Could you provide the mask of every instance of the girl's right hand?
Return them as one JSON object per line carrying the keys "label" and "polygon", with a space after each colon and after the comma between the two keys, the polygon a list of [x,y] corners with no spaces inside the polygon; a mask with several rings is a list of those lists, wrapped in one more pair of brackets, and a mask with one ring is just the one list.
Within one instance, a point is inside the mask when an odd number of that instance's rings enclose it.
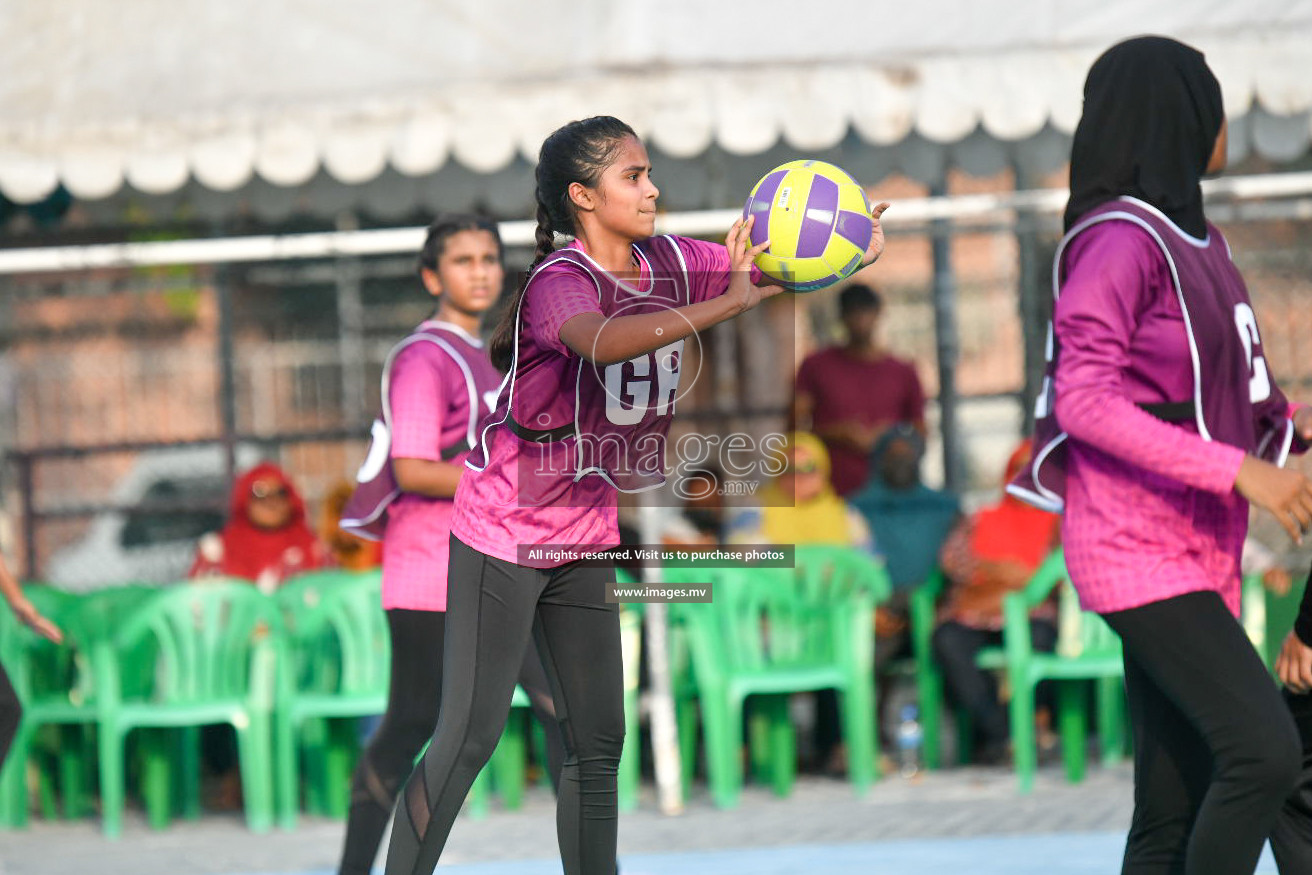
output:
{"label": "girl's right hand", "polygon": [[1302,544],[1302,535],[1312,528],[1312,482],[1298,470],[1282,468],[1247,454],[1240,466],[1234,488],[1251,503],[1272,513],[1296,543]]}
{"label": "girl's right hand", "polygon": [[746,220],[740,219],[736,220],[726,236],[725,244],[729,254],[731,275],[725,297],[737,305],[737,313],[745,312],[767,298],[785,291],[778,285],[756,286],[751,283],[750,272],[756,257],[769,247],[769,239],[756,246],[750,246],[750,232],[756,216],[749,216]]}

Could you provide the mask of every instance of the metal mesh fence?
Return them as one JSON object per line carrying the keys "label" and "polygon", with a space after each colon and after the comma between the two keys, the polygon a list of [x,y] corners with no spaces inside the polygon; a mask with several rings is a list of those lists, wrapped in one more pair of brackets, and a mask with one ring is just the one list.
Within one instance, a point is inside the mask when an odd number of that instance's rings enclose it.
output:
{"label": "metal mesh fence", "polygon": [[[28,575],[79,587],[131,580],[168,581],[185,573],[198,535],[220,525],[226,513],[229,444],[237,469],[270,457],[292,474],[317,519],[319,506],[332,487],[350,479],[364,454],[385,352],[432,310],[406,256],[382,255],[158,268],[126,268],[0,276],[0,424],[7,461],[3,485],[12,551]],[[913,361],[932,400],[941,394],[941,360],[953,363],[963,489],[981,496],[998,488],[1004,458],[1024,428],[1027,375],[1033,380],[1035,331],[1050,295],[1050,257],[1060,230],[1054,215],[1012,212],[981,224],[893,229],[887,256],[869,276],[887,300],[880,336],[892,353]],[[783,429],[794,372],[803,355],[837,338],[836,293],[784,297],[708,333],[698,386],[681,405],[672,435]],[[1254,298],[1271,369],[1291,397],[1312,398],[1312,215],[1301,200],[1218,205],[1211,213],[1226,233]],[[940,233],[949,266],[956,336],[945,339],[936,313],[934,233]],[[944,475],[937,404],[931,401],[927,481],[942,482]],[[512,248],[506,255],[510,266],[527,262],[527,251]]]}

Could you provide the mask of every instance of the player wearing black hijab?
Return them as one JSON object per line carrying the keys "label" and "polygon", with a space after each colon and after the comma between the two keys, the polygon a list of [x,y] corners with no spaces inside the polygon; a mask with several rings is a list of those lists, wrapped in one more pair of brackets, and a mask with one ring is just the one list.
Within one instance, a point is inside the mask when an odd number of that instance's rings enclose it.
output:
{"label": "player wearing black hijab", "polygon": [[1064,219],[1068,232],[1080,217],[1102,203],[1128,195],[1153,205],[1189,234],[1201,239],[1207,235],[1199,184],[1200,170],[1208,165],[1219,135],[1224,137],[1224,112],[1220,87],[1199,51],[1169,38],[1152,36],[1125,41],[1108,50],[1092,65],[1086,81],[1083,113],[1074,135],[1071,159],[1071,191]]}
{"label": "player wearing black hijab", "polygon": [[[1122,640],[1135,749],[1135,807],[1121,872],[1125,875],[1251,875],[1298,775],[1298,740],[1293,721],[1238,622],[1240,551],[1251,504],[1273,512],[1294,538],[1312,527],[1312,491],[1306,478],[1261,458],[1279,436],[1280,456],[1299,438],[1312,438],[1312,409],[1290,403],[1268,375],[1249,295],[1219,229],[1206,224],[1199,177],[1225,167],[1226,127],[1219,85],[1200,52],[1166,37],[1143,37],[1114,45],[1091,66],[1072,150],[1067,235],[1058,254],[1052,366],[1036,428],[1045,451],[1059,448],[1050,432],[1059,427],[1066,451],[1065,478],[1042,466],[1055,452],[1036,453],[1029,495],[1066,508],[1062,533],[1069,576],[1085,608],[1100,613]],[[1189,396],[1187,417],[1174,417],[1164,409]]]}

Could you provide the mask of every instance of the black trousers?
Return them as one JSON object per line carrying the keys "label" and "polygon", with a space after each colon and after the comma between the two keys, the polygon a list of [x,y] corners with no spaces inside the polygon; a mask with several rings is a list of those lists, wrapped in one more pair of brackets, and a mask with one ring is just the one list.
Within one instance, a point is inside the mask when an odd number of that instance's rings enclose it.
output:
{"label": "black trousers", "polygon": [[[394,609],[387,611],[391,645],[391,670],[387,711],[363,753],[352,778],[351,804],[339,872],[343,875],[369,875],[403,780],[413,772],[415,758],[434,732],[438,719],[443,673],[443,656],[447,616],[446,612]],[[534,648],[529,647],[523,655],[518,681],[529,697],[535,715],[545,728],[549,772],[554,786],[558,786],[564,757],[563,744],[546,674]]]}
{"label": "black trousers", "polygon": [[1294,787],[1300,766],[1300,746],[1295,724],[1272,679],[1238,623],[1215,592],[1197,592],[1103,616],[1123,640],[1126,684],[1135,744],[1135,808],[1123,862],[1123,875],[1251,875],[1284,801]]}
{"label": "black trousers", "polygon": [[565,756],[557,802],[557,828],[564,875],[614,875],[616,864],[618,767],[624,739],[623,672],[617,605],[605,602],[605,585],[614,580],[613,568],[572,564],[544,571],[521,566],[481,554],[452,537],[447,629],[440,715],[432,744],[406,784],[396,814],[385,870],[388,875],[431,875],[472,782],[490,756],[502,732],[523,654],[531,638],[545,667],[564,740]]}
{"label": "black trousers", "polygon": [[[943,671],[945,687],[952,700],[970,712],[981,744],[986,750],[995,751],[1005,745],[1009,737],[1007,712],[1001,702],[993,673],[979,668],[976,664],[976,656],[982,648],[1002,645],[1002,632],[973,628],[954,621],[941,623],[934,631],[932,645],[936,659]],[[1050,652],[1055,646],[1057,631],[1053,624],[1045,620],[1030,620],[1031,642],[1035,650]]]}

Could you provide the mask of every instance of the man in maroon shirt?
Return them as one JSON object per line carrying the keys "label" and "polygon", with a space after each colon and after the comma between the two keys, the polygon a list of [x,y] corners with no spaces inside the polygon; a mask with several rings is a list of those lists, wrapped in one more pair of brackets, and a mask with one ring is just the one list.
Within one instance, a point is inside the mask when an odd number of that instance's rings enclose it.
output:
{"label": "man in maroon shirt", "polygon": [[876,336],[883,303],[877,293],[867,286],[856,284],[846,287],[839,296],[839,308],[846,335],[846,343],[817,351],[803,360],[796,379],[793,424],[795,428],[812,431],[824,441],[831,455],[833,485],[840,495],[849,496],[866,482],[868,471],[868,457],[879,436],[888,427],[899,422],[910,423],[924,435],[924,394],[913,364],[894,357],[880,345]]}

